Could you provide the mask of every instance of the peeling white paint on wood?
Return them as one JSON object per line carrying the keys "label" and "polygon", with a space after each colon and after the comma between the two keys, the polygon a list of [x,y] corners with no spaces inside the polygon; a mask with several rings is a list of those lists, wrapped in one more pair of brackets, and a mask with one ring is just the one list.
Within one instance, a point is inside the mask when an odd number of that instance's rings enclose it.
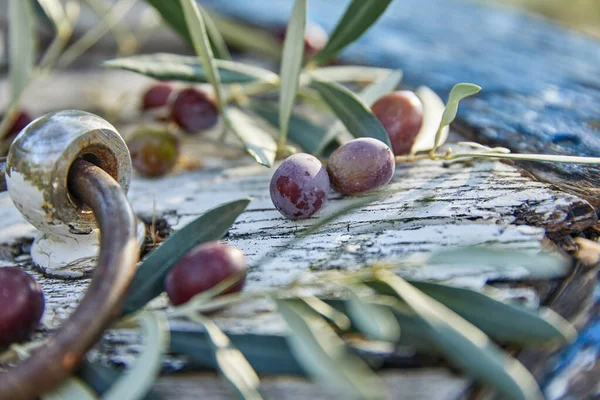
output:
{"label": "peeling white paint on wood", "polygon": [[[224,241],[239,247],[246,253],[251,269],[246,290],[252,291],[287,284],[301,273],[358,266],[373,262],[397,259],[418,252],[425,252],[447,246],[475,245],[510,250],[541,251],[544,247],[545,228],[552,230],[568,221],[569,209],[586,206],[583,200],[522,176],[518,170],[502,163],[485,161],[481,163],[444,165],[440,162],[424,162],[411,165],[399,165],[394,179],[389,186],[390,195],[377,202],[350,213],[324,227],[316,233],[290,246],[275,259],[263,265],[255,264],[265,255],[286,246],[296,235],[318,220],[319,216],[307,221],[295,222],[284,219],[272,206],[268,192],[268,182],[273,171],[257,165],[249,165],[184,173],[157,180],[133,179],[129,194],[133,207],[139,215],[152,216],[153,210],[177,230],[207,210],[224,202],[247,196],[255,198],[247,209],[236,221]],[[285,325],[267,301],[257,301],[231,308],[215,316],[215,321],[227,331],[276,333],[285,331]],[[60,326],[76,306],[90,280],[84,279],[67,281],[43,276],[38,272],[32,271],[46,292],[47,306],[43,322],[49,331]],[[526,271],[517,266],[501,271],[495,268],[482,268],[475,272],[462,269],[426,268],[407,270],[401,274],[411,278],[442,280],[460,285],[480,287],[490,278],[520,279],[526,276]],[[124,331],[109,334],[99,346],[94,356],[120,363],[134,360],[138,340],[137,333]],[[21,236],[31,236],[34,232],[21,218],[4,193],[0,197],[1,239],[5,244]],[[355,200],[332,193],[323,215],[339,210]],[[161,308],[168,304],[163,296],[152,303],[152,307]],[[532,304],[537,303],[532,289],[528,294]],[[19,262],[27,266],[27,259]]]}

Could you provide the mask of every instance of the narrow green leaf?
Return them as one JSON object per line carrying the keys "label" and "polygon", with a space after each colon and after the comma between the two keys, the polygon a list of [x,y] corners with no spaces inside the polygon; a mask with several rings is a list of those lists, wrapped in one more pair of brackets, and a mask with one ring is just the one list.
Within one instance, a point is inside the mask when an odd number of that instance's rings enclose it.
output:
{"label": "narrow green leaf", "polygon": [[187,25],[181,3],[175,0],[168,1],[160,0],[146,0],[146,2],[156,9],[159,13],[164,21],[174,29],[184,40],[190,44],[192,44],[192,40]]}
{"label": "narrow green leaf", "polygon": [[[189,82],[209,82],[207,74],[199,62],[197,57],[163,53],[156,53],[149,55],[139,55],[109,60],[103,63],[104,67],[122,69],[138,73],[159,80],[171,80]],[[257,80],[276,83],[279,79],[277,74],[262,68],[228,60],[214,60],[223,83],[249,83]]]}
{"label": "narrow green leaf", "polygon": [[211,45],[216,58],[226,60],[231,60],[231,56],[228,49],[225,41],[219,31],[214,21],[208,12],[203,10],[202,13]]}
{"label": "narrow green leaf", "polygon": [[[84,360],[78,368],[77,373],[77,377],[83,381],[100,396],[101,396],[108,391],[114,382],[120,378],[122,371],[114,367],[103,364],[99,362],[91,362],[88,360]],[[160,400],[159,397],[150,391],[143,398],[143,400]]]}
{"label": "narrow green leaf", "polygon": [[359,38],[381,15],[390,4],[391,0],[371,0],[367,1],[361,0],[353,0],[346,10],[344,14],[331,35],[327,44],[315,57],[315,62],[321,64],[334,56],[338,53],[345,47]]}
{"label": "narrow green leaf", "polygon": [[36,48],[35,19],[35,14],[32,6],[32,2],[28,0],[9,0],[8,9],[8,14],[9,30],[8,34],[9,62],[9,78],[11,98],[11,104],[17,104],[22,93],[28,85],[35,63]]}
{"label": "narrow green leaf", "polygon": [[374,340],[397,342],[400,336],[401,329],[393,313],[388,309],[374,306],[362,298],[360,293],[364,293],[368,289],[363,285],[358,284],[354,285],[347,285],[346,287],[349,297],[347,301],[347,306],[348,314],[351,319],[354,326],[367,337]]}
{"label": "narrow green leaf", "polygon": [[144,342],[140,351],[137,359],[132,366],[126,369],[103,396],[103,400],[134,400],[143,399],[152,386],[161,369],[163,356],[167,350],[170,342],[169,333],[169,325],[166,316],[161,312],[144,312],[134,318],[141,328]]}
{"label": "narrow green leaf", "polygon": [[212,85],[214,90],[220,112],[224,112],[225,104],[221,89],[221,79],[215,61],[202,13],[202,8],[197,4],[195,0],[179,0],[184,12],[185,19],[194,47],[204,71],[209,81]]}
{"label": "narrow green leaf", "polygon": [[537,343],[564,343],[572,341],[577,335],[575,328],[567,321],[550,309],[544,308],[534,311],[521,306],[501,302],[481,293],[471,290],[453,287],[427,282],[411,282],[411,284],[424,293],[443,304],[492,337],[496,341],[507,343],[527,345]]}
{"label": "narrow green leaf", "polygon": [[324,81],[347,82],[365,83],[381,81],[388,77],[394,70],[382,68],[363,66],[343,65],[345,66],[328,66],[302,72],[301,77],[301,83],[305,84],[309,84],[312,79],[315,79]]}
{"label": "narrow green leaf", "polygon": [[[425,282],[410,281],[408,282],[427,295],[438,301],[475,326],[495,341],[508,344],[524,345],[565,343],[573,340],[577,333],[570,323],[549,309],[542,309],[534,311],[518,305],[503,302],[476,291]],[[363,283],[382,295],[394,295],[393,291],[385,284],[379,281],[367,281]],[[410,320],[401,326],[412,323]]]}
{"label": "narrow green leaf", "polygon": [[[402,80],[403,72],[400,70],[387,70],[389,72],[386,77],[371,84],[361,91],[358,96],[369,108],[376,100],[385,95],[394,91]],[[325,148],[337,137],[345,131],[344,125],[340,121],[336,121],[327,132],[323,139],[319,144],[317,148],[313,154],[318,155],[322,155]]]}
{"label": "narrow green leaf", "polygon": [[[324,138],[326,131],[321,127],[293,112],[289,121],[288,132],[289,138],[296,143],[301,146],[304,151],[312,154],[317,148]],[[279,117],[277,107],[268,102],[251,101],[248,107],[258,115],[276,127],[279,127]]]}
{"label": "narrow green leaf", "polygon": [[279,147],[284,146],[287,138],[289,121],[293,108],[296,95],[298,88],[304,53],[304,40],[306,20],[306,0],[296,0],[287,29],[285,38],[281,63],[281,69],[280,73],[281,79],[279,103],[280,106],[279,111],[280,132]]}
{"label": "narrow green leaf", "polygon": [[351,325],[350,319],[344,314],[340,312],[326,303],[322,300],[314,296],[303,296],[298,298],[307,305],[314,311],[333,324],[340,330],[345,331],[349,329]]}
{"label": "narrow green leaf", "polygon": [[369,137],[377,139],[383,142],[391,148],[391,144],[386,131],[379,121],[373,114],[367,105],[348,89],[334,82],[317,81],[313,81],[311,86],[317,90],[323,99],[337,116],[344,124],[350,133],[355,137]]}
{"label": "narrow green leaf", "polygon": [[260,164],[270,168],[274,162],[277,150],[277,144],[274,138],[266,131],[266,127],[259,125],[256,120],[243,112],[235,108],[228,108],[225,115],[231,128],[236,135],[242,142],[248,154],[250,155]]}
{"label": "narrow green leaf", "polygon": [[200,314],[191,314],[187,317],[193,321],[203,325],[205,329],[212,346],[217,366],[225,378],[239,394],[241,398],[249,400],[262,398],[258,390],[260,382],[256,373],[244,356],[238,349],[234,347],[230,340],[227,336],[214,322]]}
{"label": "narrow green leaf", "polygon": [[526,368],[491,341],[484,333],[442,304],[423,293],[390,271],[379,270],[375,273],[377,279],[391,288],[415,313],[423,326],[423,332],[432,343],[456,365],[462,368],[476,379],[494,388],[508,398],[522,400],[542,399],[543,397],[535,380]]}
{"label": "narrow green leaf", "polygon": [[304,303],[277,299],[276,302],[279,310],[291,330],[287,339],[295,358],[310,376],[314,379],[340,392],[339,397],[350,397],[367,398],[380,397],[383,385],[369,367],[360,358],[349,352],[344,342],[332,329],[323,318]]}
{"label": "narrow green leaf", "polygon": [[86,384],[79,379],[74,377],[70,377],[64,381],[61,385],[52,391],[41,396],[41,400],[97,400],[100,398]]}
{"label": "narrow green leaf", "polygon": [[496,268],[500,271],[504,271],[516,268],[521,268],[528,271],[528,277],[534,279],[555,279],[565,276],[571,269],[572,263],[570,259],[549,253],[543,252],[533,254],[524,252],[488,249],[477,247],[463,247],[436,251],[427,256],[423,262],[428,265],[452,266],[450,265],[470,266],[474,269],[484,267],[492,267]]}
{"label": "narrow green leaf", "polygon": [[435,141],[435,145],[432,151],[433,152],[443,143],[440,143],[443,128],[451,124],[454,120],[457,114],[459,101],[481,91],[481,87],[468,83],[459,83],[454,86],[450,93],[436,136]]}
{"label": "narrow green leaf", "polygon": [[245,209],[251,200],[250,198],[245,198],[226,203],[208,211],[172,235],[153,251],[148,256],[142,263],[133,279],[123,307],[123,314],[128,314],[136,311],[164,291],[164,280],[170,269],[176,264],[179,259],[196,246],[202,243],[219,239],[225,234],[236,219]]}

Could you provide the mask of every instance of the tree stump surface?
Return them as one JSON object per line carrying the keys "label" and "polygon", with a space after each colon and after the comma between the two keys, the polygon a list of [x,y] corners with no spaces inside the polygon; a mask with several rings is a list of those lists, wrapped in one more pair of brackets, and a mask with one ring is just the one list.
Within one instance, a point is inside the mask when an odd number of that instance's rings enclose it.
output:
{"label": "tree stump surface", "polygon": [[[320,218],[352,202],[332,192],[325,212],[307,221],[293,222],[283,219],[270,203],[268,184],[272,171],[236,158],[235,152],[222,162],[215,155],[215,147],[210,142],[203,147],[188,147],[187,152],[201,159],[208,167],[195,172],[180,172],[160,180],[133,179],[129,197],[137,214],[150,219],[153,213],[173,230],[180,228],[215,205],[249,195],[255,198],[229,231],[225,241],[243,249],[251,267],[246,290],[253,291],[288,283],[301,273],[308,274],[400,258],[445,247],[475,245],[490,248],[536,252],[553,245],[547,238],[560,241],[597,224],[596,208],[600,202],[597,168],[586,166],[521,164],[533,175],[549,183],[540,182],[518,167],[492,161],[448,164],[430,161],[398,166],[394,179],[382,200],[355,210],[290,247],[288,242]],[[444,96],[456,82],[467,81],[484,86],[480,95],[462,102],[455,130],[476,141],[508,147],[517,152],[539,152],[598,156],[600,45],[542,20],[503,9],[483,6],[457,0],[395,0],[380,22],[341,56],[345,59],[386,67],[403,68],[408,86],[428,85]],[[28,107],[39,113],[65,108],[94,108],[113,104],[125,93],[124,108],[131,109],[149,80],[129,73],[94,68],[58,74],[27,92]],[[46,311],[38,338],[48,335],[65,321],[85,292],[89,279],[66,280],[44,276],[31,263],[27,251],[35,230],[22,219],[6,193],[0,195],[0,258],[6,264],[17,264],[29,270],[42,285],[46,296]],[[456,268],[426,268],[400,271],[403,276],[413,279],[429,279],[480,290],[489,280],[503,291],[507,299],[517,299],[535,308],[544,303],[559,283],[519,283],[527,280],[527,271],[517,265],[501,269],[486,265],[476,271]],[[472,382],[439,367],[383,371],[384,380],[393,398],[420,399],[460,398]],[[259,302],[234,307],[215,316],[215,320],[226,332],[281,333],[287,329],[271,305]],[[154,390],[164,398],[195,398],[201,393],[209,398],[225,398],[233,393],[211,372],[161,377]],[[265,26],[284,23],[292,4],[287,1],[256,0],[252,2],[210,0],[202,2],[220,12]],[[124,366],[134,361],[141,337],[132,331],[110,331],[90,354],[92,359]],[[317,386],[292,377],[265,377],[264,396],[272,399],[335,398]],[[342,11],[345,2],[310,1],[310,18],[329,30]],[[593,299],[593,285],[581,285],[581,304],[567,304],[566,309],[576,315]],[[164,368],[175,371],[186,364],[179,357],[168,357]],[[261,266],[256,264],[266,253],[279,252],[277,258]],[[152,308],[165,307],[165,297],[153,301]],[[543,361],[542,380],[553,367]],[[0,80],[0,93],[6,93],[6,80]],[[131,126],[116,126],[126,132]]]}

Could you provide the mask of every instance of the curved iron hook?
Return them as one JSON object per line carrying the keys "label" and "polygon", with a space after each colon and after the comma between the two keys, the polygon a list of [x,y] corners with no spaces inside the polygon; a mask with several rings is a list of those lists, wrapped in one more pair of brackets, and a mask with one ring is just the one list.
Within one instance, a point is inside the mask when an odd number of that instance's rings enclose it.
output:
{"label": "curved iron hook", "polygon": [[101,238],[101,245],[98,263],[91,282],[84,297],[77,308],[61,328],[41,347],[34,352],[31,357],[5,372],[0,373],[0,399],[13,400],[29,400],[53,389],[68,377],[87,352],[96,342],[112,321],[120,315],[122,301],[136,270],[136,264],[139,258],[139,249],[136,236],[136,218],[124,192],[118,183],[107,173],[95,165],[78,158],[72,165],[69,174],[68,183],[70,194],[92,209],[100,230]]}

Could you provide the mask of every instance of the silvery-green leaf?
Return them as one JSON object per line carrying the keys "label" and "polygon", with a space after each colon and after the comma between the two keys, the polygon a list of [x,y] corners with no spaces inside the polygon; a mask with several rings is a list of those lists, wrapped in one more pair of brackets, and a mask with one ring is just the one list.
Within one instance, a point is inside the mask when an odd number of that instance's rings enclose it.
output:
{"label": "silvery-green leaf", "polygon": [[[290,139],[302,147],[305,152],[313,154],[325,136],[326,131],[321,127],[295,113],[292,113],[288,127],[288,135]],[[279,128],[279,117],[277,107],[270,103],[264,102],[252,101],[248,106],[255,113],[266,120],[273,125]]]}
{"label": "silvery-green leaf", "polygon": [[215,23],[210,14],[203,10],[202,13],[206,27],[206,28],[214,54],[217,59],[231,60],[231,56],[228,49],[225,41],[221,35]]}
{"label": "silvery-green leaf", "polygon": [[322,63],[334,56],[345,47],[360,37],[381,15],[392,0],[353,0],[346,10],[330,37],[326,45],[315,57],[315,62]]}
{"label": "silvery-green leaf", "polygon": [[[573,340],[577,333],[572,325],[550,309],[542,309],[534,311],[519,305],[502,302],[491,297],[476,291],[426,282],[411,281],[408,282],[427,295],[438,301],[481,330],[495,341],[508,344],[524,345],[565,343]],[[379,281],[365,281],[364,284],[380,294],[387,295],[394,295],[393,291],[385,284]],[[403,328],[413,323],[414,318],[410,318],[402,323]],[[403,303],[403,299],[397,299]]]}
{"label": "silvery-green leaf", "polygon": [[[394,91],[402,80],[402,76],[403,74],[401,70],[386,70],[390,72],[384,78],[372,83],[360,92],[358,96],[366,105],[370,106],[381,97]],[[331,141],[343,134],[346,130],[342,122],[336,121],[327,132],[313,154],[321,155],[323,151]]]}
{"label": "silvery-green leaf", "polygon": [[125,370],[120,377],[103,395],[103,400],[134,400],[143,399],[152,386],[161,369],[163,356],[169,345],[169,325],[165,315],[161,312],[144,312],[134,318],[142,330],[143,343],[138,356],[134,364]]}
{"label": "silvery-green leaf", "polygon": [[221,79],[215,61],[201,9],[195,0],[180,0],[188,30],[190,34],[194,48],[199,58],[204,71],[209,81],[212,85],[215,93],[219,110],[223,113],[225,106],[221,89]]}
{"label": "silvery-green leaf", "polygon": [[[421,129],[420,127],[410,151],[410,154],[415,154],[420,151],[428,151],[435,147],[435,142],[437,133],[445,108],[444,101],[432,90],[424,85],[415,90],[415,94],[421,101],[423,108]],[[438,145],[440,146],[445,143],[449,134],[449,126],[444,126],[440,132]]]}
{"label": "silvery-green leaf", "polygon": [[[103,65],[110,68],[116,68],[134,72],[160,80],[170,80],[190,82],[209,82],[208,77],[197,57],[163,53],[157,53],[148,55],[138,55],[105,61]],[[276,83],[279,79],[277,74],[262,68],[228,60],[214,60],[223,83],[247,83],[259,80]]]}
{"label": "silvery-green leaf", "polygon": [[380,397],[383,386],[379,379],[361,359],[349,352],[344,342],[332,329],[323,318],[302,302],[294,302],[283,299],[276,300],[279,311],[290,328],[290,333],[286,338],[296,359],[309,375],[319,382],[336,390],[341,398],[367,398]]}
{"label": "silvery-green leaf", "polygon": [[306,19],[306,0],[295,0],[291,18],[287,27],[281,61],[281,69],[280,74],[281,80],[279,102],[279,114],[280,136],[279,145],[283,146],[286,140],[290,116],[291,116],[298,87],[300,72],[302,67],[304,51],[304,42]]}
{"label": "silvery-green leaf", "polygon": [[192,40],[189,33],[181,3],[176,0],[165,1],[163,0],[146,0],[146,2],[156,9],[159,13],[164,21],[172,28],[185,40],[190,44],[192,44]]}
{"label": "silvery-green leaf", "polygon": [[479,86],[468,83],[459,83],[454,86],[450,93],[442,119],[436,135],[434,148],[441,146],[442,132],[443,128],[451,124],[454,120],[457,114],[459,101],[467,97],[477,93],[482,89]]}
{"label": "silvery-green leaf", "polygon": [[225,114],[231,128],[236,135],[242,142],[247,152],[260,164],[270,168],[274,162],[277,150],[277,144],[274,138],[267,130],[268,129],[264,124],[261,126],[256,119],[235,108],[228,108]]}
{"label": "silvery-green leaf", "polygon": [[348,89],[334,82],[318,81],[312,81],[311,86],[317,90],[323,99],[342,122],[354,137],[370,137],[380,140],[391,148],[389,138],[384,128],[371,111],[367,105]]}
{"label": "silvery-green leaf", "polygon": [[347,66],[329,66],[317,68],[318,69],[304,71],[301,75],[301,80],[302,84],[309,84],[312,79],[341,82],[367,82],[382,81],[395,71],[390,69],[364,66],[355,66],[349,65]]}
{"label": "silvery-green leaf", "polygon": [[314,296],[302,296],[298,298],[307,305],[314,311],[333,324],[339,329],[343,331],[348,330],[351,325],[350,319],[344,314],[340,312],[326,303],[322,300]]}
{"label": "silvery-green leaf", "polygon": [[86,384],[76,377],[69,377],[62,384],[55,389],[41,396],[41,400],[97,400],[100,398]]}
{"label": "silvery-green leaf", "polygon": [[176,264],[179,259],[196,246],[202,243],[219,239],[225,234],[236,219],[245,209],[251,200],[250,198],[244,198],[223,204],[208,211],[178,231],[174,233],[157,248],[150,253],[137,270],[129,289],[123,308],[123,314],[128,314],[136,311],[164,291],[164,280],[170,269]]}
{"label": "silvery-green leaf", "polygon": [[364,293],[367,288],[363,285],[358,284],[354,285],[346,285],[349,297],[347,301],[347,312],[354,326],[367,337],[374,340],[397,342],[401,333],[401,329],[391,310],[384,308],[374,306],[361,297],[361,292]]}
{"label": "silvery-green leaf", "polygon": [[490,386],[509,399],[524,400],[544,399],[535,379],[525,367],[495,344],[483,332],[442,304],[417,289],[390,271],[379,270],[375,273],[378,280],[387,285],[413,310],[422,325],[423,333],[436,347],[443,354],[454,364],[460,367],[477,380]]}
{"label": "silvery-green leaf", "polygon": [[31,1],[27,0],[9,0],[8,7],[8,27],[9,71],[10,97],[11,103],[16,104],[25,88],[28,84],[35,62],[36,47],[35,16]]}
{"label": "silvery-green leaf", "polygon": [[501,271],[511,268],[521,268],[527,271],[529,278],[538,279],[554,279],[565,276],[571,269],[572,262],[566,257],[555,254],[544,252],[535,253],[535,254],[518,251],[496,250],[477,247],[466,247],[462,248],[455,248],[435,251],[425,257],[424,263],[428,265],[453,266],[451,265],[468,266],[475,268],[492,266]]}
{"label": "silvery-green leaf", "polygon": [[240,351],[233,346],[226,334],[222,332],[214,322],[200,314],[189,314],[189,319],[203,325],[213,348],[215,360],[218,367],[224,377],[233,387],[237,391],[241,398],[248,400],[257,400],[262,398],[258,391],[260,382],[257,374]]}
{"label": "silvery-green leaf", "polygon": [[[100,396],[107,392],[115,381],[119,379],[122,371],[114,367],[104,364],[99,361],[92,362],[86,358],[79,366],[76,373],[76,376],[83,381]],[[143,400],[161,400],[158,396],[150,391],[143,397]]]}

